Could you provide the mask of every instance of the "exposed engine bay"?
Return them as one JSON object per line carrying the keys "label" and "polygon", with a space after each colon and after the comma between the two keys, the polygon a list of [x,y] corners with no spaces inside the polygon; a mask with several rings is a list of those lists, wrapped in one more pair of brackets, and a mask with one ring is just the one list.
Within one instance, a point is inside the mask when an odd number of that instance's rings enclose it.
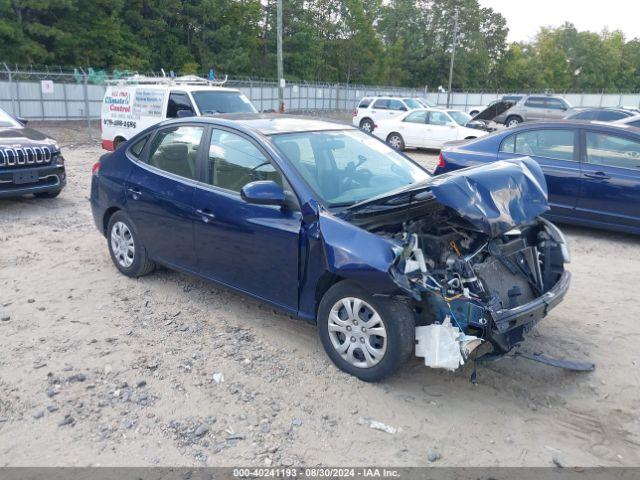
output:
{"label": "exposed engine bay", "polygon": [[[381,229],[376,232],[389,237],[398,245],[396,260],[390,272],[396,283],[412,297],[418,318],[416,332],[416,355],[425,357],[425,364],[432,367],[454,370],[464,363],[481,344],[487,342],[493,346],[493,352],[505,353],[522,339],[522,330],[513,338],[499,338],[501,334],[513,330],[522,319],[505,320],[500,313],[512,311],[536,301],[556,285],[564,272],[564,264],[569,258],[564,238],[555,226],[540,218],[493,238],[465,226],[463,219],[450,218],[446,220],[438,214],[421,219],[404,223],[399,231],[391,232]],[[546,308],[538,318],[528,318],[527,329],[546,314]]]}

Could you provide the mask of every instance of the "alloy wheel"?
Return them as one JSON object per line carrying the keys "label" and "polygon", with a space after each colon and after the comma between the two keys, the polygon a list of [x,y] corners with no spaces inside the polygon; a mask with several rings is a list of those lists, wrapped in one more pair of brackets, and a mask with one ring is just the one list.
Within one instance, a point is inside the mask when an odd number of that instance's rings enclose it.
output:
{"label": "alloy wheel", "polygon": [[400,137],[398,135],[394,135],[389,138],[388,142],[391,147],[397,150],[400,150],[402,145],[402,141]]}
{"label": "alloy wheel", "polygon": [[384,356],[387,348],[387,330],[381,317],[373,307],[363,300],[355,297],[347,297],[339,300],[335,303],[330,312],[328,322],[329,337],[334,349],[341,357],[352,365],[359,368],[370,368],[378,364]]}
{"label": "alloy wheel", "polygon": [[125,223],[119,221],[113,224],[110,237],[111,247],[113,254],[120,266],[127,268],[131,266],[134,260],[135,252],[135,246],[132,233],[129,228]]}

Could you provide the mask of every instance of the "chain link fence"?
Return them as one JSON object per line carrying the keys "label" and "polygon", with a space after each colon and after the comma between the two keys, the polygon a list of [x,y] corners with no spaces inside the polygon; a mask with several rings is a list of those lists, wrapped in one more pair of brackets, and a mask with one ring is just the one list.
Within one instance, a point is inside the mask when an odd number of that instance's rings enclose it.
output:
{"label": "chain link fence", "polygon": [[[127,77],[137,72],[121,71],[106,72],[99,70],[77,68],[73,69],[11,66],[0,63],[0,107],[11,114],[31,120],[85,120],[89,126],[91,121],[99,118],[107,80]],[[356,107],[360,99],[366,96],[387,95],[424,98],[439,106],[447,106],[447,92],[430,92],[426,89],[309,82],[288,82],[284,90],[285,110],[293,112],[308,112],[351,111]],[[278,106],[278,87],[276,81],[247,78],[230,78],[225,86],[239,89],[251,100],[258,110],[276,110]],[[605,93],[597,94],[573,93],[560,93],[572,106],[613,107],[622,106],[640,108],[640,93],[610,94]],[[450,107],[467,111],[475,110],[506,94],[515,95],[524,93],[495,91],[497,92],[455,92],[451,94]]]}

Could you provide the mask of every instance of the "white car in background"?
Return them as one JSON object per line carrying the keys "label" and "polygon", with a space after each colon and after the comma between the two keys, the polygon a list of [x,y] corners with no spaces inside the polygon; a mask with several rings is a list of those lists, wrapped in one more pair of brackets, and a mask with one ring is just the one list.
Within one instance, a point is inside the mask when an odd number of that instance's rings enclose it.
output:
{"label": "white car in background", "polygon": [[474,128],[470,128],[466,126],[472,117],[460,110],[433,109],[419,109],[403,114],[397,118],[377,121],[373,134],[386,142],[394,149],[403,150],[408,147],[440,149],[445,143],[457,140],[478,138],[487,134],[489,132]]}
{"label": "white car in background", "polygon": [[398,117],[408,111],[423,108],[425,107],[418,99],[409,97],[377,96],[370,96],[362,99],[352,114],[353,117],[352,124],[364,131],[370,133],[375,129],[376,124],[380,121]]}

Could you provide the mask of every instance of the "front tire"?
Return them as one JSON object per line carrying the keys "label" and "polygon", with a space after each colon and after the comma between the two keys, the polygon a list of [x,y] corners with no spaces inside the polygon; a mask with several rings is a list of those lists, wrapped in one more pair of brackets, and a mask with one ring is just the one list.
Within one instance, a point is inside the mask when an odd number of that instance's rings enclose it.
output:
{"label": "front tire", "polygon": [[413,311],[407,304],[383,297],[374,297],[351,281],[341,281],[330,288],[322,298],[318,311],[318,324],[320,339],[327,354],[338,368],[364,381],[371,382],[380,381],[397,370],[413,352],[415,341],[415,323]]}
{"label": "front tire", "polygon": [[137,231],[133,223],[124,212],[118,211],[112,215],[109,221],[107,229],[107,241],[111,259],[120,272],[127,276],[135,278],[146,275],[155,269],[155,263],[148,258],[147,251],[140,239]]}
{"label": "front tire", "polygon": [[515,116],[510,116],[512,117],[508,117],[505,123],[506,126],[510,128],[518,125],[522,122],[522,118]]}
{"label": "front tire", "polygon": [[394,149],[399,151],[403,151],[405,148],[405,143],[402,136],[398,133],[394,132],[387,137],[387,143]]}

